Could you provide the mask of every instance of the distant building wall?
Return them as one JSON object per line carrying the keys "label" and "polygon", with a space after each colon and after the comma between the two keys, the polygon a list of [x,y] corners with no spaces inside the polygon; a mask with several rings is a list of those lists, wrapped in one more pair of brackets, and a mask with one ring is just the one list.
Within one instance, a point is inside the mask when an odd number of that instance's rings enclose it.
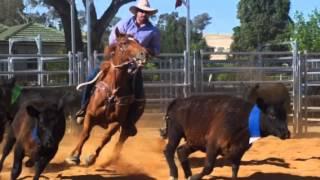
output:
{"label": "distant building wall", "polygon": [[[204,38],[208,47],[214,49],[214,52],[230,52],[230,47],[233,41],[232,39],[232,35],[224,34],[208,34],[204,35]],[[225,55],[212,55],[211,54],[210,59],[215,60],[227,59]]]}

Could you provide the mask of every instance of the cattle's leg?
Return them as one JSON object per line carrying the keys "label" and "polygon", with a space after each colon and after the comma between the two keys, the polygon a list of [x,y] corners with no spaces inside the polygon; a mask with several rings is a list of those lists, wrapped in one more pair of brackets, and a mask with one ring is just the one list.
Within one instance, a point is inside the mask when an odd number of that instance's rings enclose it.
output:
{"label": "cattle's leg", "polygon": [[177,150],[177,154],[182,167],[184,171],[185,177],[186,178],[190,177],[192,174],[189,162],[188,157],[191,153],[195,152],[196,150],[197,149],[193,148],[187,144],[182,144],[184,145],[179,146]]}
{"label": "cattle's leg", "polygon": [[107,161],[107,162],[103,164],[104,167],[108,166],[113,163],[117,161],[119,159],[121,150],[122,150],[123,146],[123,145],[128,138],[129,137],[127,133],[125,133],[122,129],[118,140],[118,141],[115,146],[113,152],[111,159]]}
{"label": "cattle's leg", "polygon": [[22,161],[24,157],[24,151],[21,145],[17,145],[15,148],[14,155],[14,159],[13,166],[11,172],[11,179],[13,180],[17,179],[17,178],[20,174],[22,170]]}
{"label": "cattle's leg", "polygon": [[235,179],[237,178],[238,173],[241,161],[242,158],[245,152],[245,150],[242,151],[242,150],[238,152],[231,161],[232,161],[232,178]]}
{"label": "cattle's leg", "polygon": [[170,175],[171,179],[177,179],[178,177],[178,170],[176,165],[174,161],[174,156],[176,149],[179,144],[182,137],[182,134],[177,131],[173,130],[171,132],[168,128],[168,142],[165,148],[164,153],[166,160],[169,166],[170,171]]}
{"label": "cattle's leg", "polygon": [[206,155],[205,164],[203,169],[202,172],[193,176],[191,176],[191,180],[200,180],[203,176],[208,175],[211,173],[214,167],[216,158],[218,154],[218,150],[216,149],[214,145],[209,145],[208,147],[207,145]]}
{"label": "cattle's leg", "polygon": [[109,126],[106,133],[105,134],[103,139],[101,143],[93,154],[89,155],[90,156],[86,158],[86,165],[91,165],[95,163],[96,159],[99,155],[100,152],[105,145],[110,141],[112,136],[116,133],[120,126],[121,125],[117,122],[116,122],[109,124]]}
{"label": "cattle's leg", "polygon": [[[5,131],[6,123],[1,123],[0,128],[0,144],[3,140],[3,138]],[[3,121],[6,119],[1,120]]]}
{"label": "cattle's leg", "polygon": [[54,156],[56,153],[58,149],[59,148],[56,148],[51,151],[51,152],[46,154],[46,156],[42,156],[38,158],[35,162],[35,173],[34,180],[38,180],[39,179],[41,174],[47,165]]}
{"label": "cattle's leg", "polygon": [[12,131],[10,130],[8,135],[6,139],[5,146],[4,144],[2,156],[0,162],[0,171],[2,171],[4,160],[5,162],[5,159],[11,151],[16,141],[15,137],[14,136]]}
{"label": "cattle's leg", "polygon": [[81,132],[79,141],[77,145],[73,151],[72,151],[70,155],[65,161],[69,164],[78,165],[80,162],[80,154],[81,156],[83,146],[88,139],[90,135],[90,133],[92,129],[91,115],[88,112],[85,117],[85,122],[84,120],[83,128]]}

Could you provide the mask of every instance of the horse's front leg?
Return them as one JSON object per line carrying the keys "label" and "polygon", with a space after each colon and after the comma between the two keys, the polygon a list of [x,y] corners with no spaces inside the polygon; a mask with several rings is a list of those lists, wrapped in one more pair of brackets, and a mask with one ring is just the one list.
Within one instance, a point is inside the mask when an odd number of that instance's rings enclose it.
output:
{"label": "horse's front leg", "polygon": [[113,152],[111,159],[107,161],[107,162],[102,165],[104,167],[108,166],[113,163],[117,161],[119,159],[121,151],[122,151],[123,146],[125,142],[128,138],[129,137],[127,133],[121,129],[121,131],[118,141],[115,146]]}
{"label": "horse's front leg", "polygon": [[92,116],[90,112],[86,112],[88,113],[85,116],[85,118],[82,131],[81,132],[79,141],[77,145],[73,151],[71,153],[69,157],[67,157],[65,161],[69,164],[76,165],[78,165],[80,162],[80,154],[81,156],[83,146],[87,140],[88,140],[93,126],[92,117]]}
{"label": "horse's front leg", "polygon": [[101,151],[106,144],[111,140],[111,138],[117,131],[120,127],[120,124],[118,122],[114,122],[110,124],[109,125],[109,126],[106,133],[105,134],[101,143],[97,148],[95,152],[90,155],[86,158],[86,162],[84,163],[89,166],[94,164]]}

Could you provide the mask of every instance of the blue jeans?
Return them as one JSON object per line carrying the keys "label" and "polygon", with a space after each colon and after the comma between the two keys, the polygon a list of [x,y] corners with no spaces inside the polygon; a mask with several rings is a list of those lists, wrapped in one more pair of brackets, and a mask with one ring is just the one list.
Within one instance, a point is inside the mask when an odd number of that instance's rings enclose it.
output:
{"label": "blue jeans", "polygon": [[[85,85],[85,89],[83,93],[82,94],[81,105],[81,109],[85,109],[89,100],[90,96],[91,96],[91,92],[95,84],[96,83],[91,83],[93,84],[90,84],[86,86]],[[86,80],[87,82],[92,80],[98,73],[100,69],[99,68],[98,66],[97,68],[93,69],[93,70],[88,76]]]}

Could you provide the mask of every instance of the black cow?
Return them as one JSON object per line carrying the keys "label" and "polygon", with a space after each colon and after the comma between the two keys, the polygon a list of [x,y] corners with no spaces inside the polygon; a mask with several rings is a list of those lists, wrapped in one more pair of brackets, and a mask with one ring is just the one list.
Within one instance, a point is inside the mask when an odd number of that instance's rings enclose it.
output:
{"label": "black cow", "polygon": [[30,100],[22,104],[13,121],[10,126],[3,153],[0,163],[0,168],[2,168],[5,159],[12,149],[15,144],[14,155],[14,160],[11,175],[11,179],[15,179],[20,175],[22,168],[22,161],[25,156],[29,156],[29,160],[25,163],[27,167],[35,166],[35,174],[34,179],[38,179],[48,163],[53,158],[57,151],[59,143],[64,136],[66,123],[63,108],[63,101],[56,103],[52,100],[38,98],[40,99],[36,99]]}
{"label": "black cow", "polygon": [[10,80],[5,79],[1,79],[0,82],[0,143],[2,142],[4,133],[5,132],[5,128],[8,122],[8,114],[10,103],[11,103],[12,91],[14,88],[15,83],[15,79],[8,79]]}
{"label": "black cow", "polygon": [[31,99],[40,98],[47,99],[49,98],[54,99],[58,99],[64,96],[65,97],[64,101],[67,106],[65,106],[65,116],[66,118],[71,115],[73,120],[75,119],[74,115],[79,108],[81,96],[79,92],[77,92],[74,86],[62,87],[21,87],[15,84],[15,77],[8,80],[1,80],[0,83],[0,140],[0,144],[4,133],[6,125],[11,123],[20,107],[23,104]]}
{"label": "black cow", "polygon": [[[232,177],[236,179],[239,168],[241,159],[244,153],[251,147],[250,136],[258,137],[260,132],[260,137],[265,137],[271,135],[284,139],[289,138],[290,134],[287,125],[287,112],[283,105],[284,101],[272,104],[268,104],[263,98],[256,98],[256,105],[242,99],[235,97],[223,95],[208,95],[206,96],[195,96],[174,100],[169,106],[166,114],[167,128],[167,134],[168,142],[164,151],[165,156],[169,166],[171,179],[178,179],[178,172],[174,160],[174,154],[177,148],[177,153],[186,178],[195,179],[201,179],[202,177],[211,173],[215,165],[215,160],[218,155],[223,155],[225,159],[230,161],[232,165]],[[201,173],[193,176],[191,170],[188,160],[188,156],[192,153],[199,150],[207,153],[206,156],[204,167]],[[178,147],[181,138],[185,138],[186,143]],[[249,122],[249,116],[253,121]]]}

